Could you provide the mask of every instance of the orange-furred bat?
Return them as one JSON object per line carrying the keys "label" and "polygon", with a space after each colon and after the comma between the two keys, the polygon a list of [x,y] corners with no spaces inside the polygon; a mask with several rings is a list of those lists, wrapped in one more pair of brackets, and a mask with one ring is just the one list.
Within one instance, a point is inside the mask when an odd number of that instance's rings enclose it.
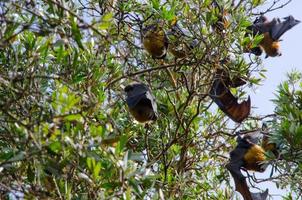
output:
{"label": "orange-furred bat", "polygon": [[133,83],[125,87],[124,91],[125,91],[127,96],[126,101],[127,104],[130,112],[137,121],[143,123],[149,121],[154,121],[156,120],[158,115],[157,112],[157,107],[154,96],[152,95],[151,91],[145,84],[141,83]]}
{"label": "orange-furred bat", "polygon": [[243,136],[245,137],[238,136],[237,141],[237,145],[234,150],[230,152],[230,160],[226,167],[230,172],[234,180],[235,184],[235,189],[243,196],[244,200],[266,200],[268,193],[268,188],[262,193],[254,193],[250,192],[249,188],[246,181],[246,177],[244,177],[241,171],[241,167],[247,170],[251,170],[260,172],[264,172],[267,167],[267,163],[263,163],[266,158],[264,149],[260,146],[254,143],[253,139],[249,136]]}
{"label": "orange-furred bat", "polygon": [[250,113],[251,105],[251,101],[249,96],[247,101],[244,101],[239,104],[237,100],[238,100],[230,91],[229,87],[238,87],[245,84],[245,83],[246,82],[239,78],[233,81],[231,81],[227,78],[223,77],[221,73],[220,75],[216,76],[211,88],[209,95],[222,111],[229,117],[234,121],[239,123],[246,119]]}
{"label": "orange-furred bat", "polygon": [[161,59],[165,58],[167,51],[169,42],[165,32],[160,23],[156,23],[158,24],[153,24],[146,27],[142,30],[142,42],[144,47],[149,54],[155,59]]}
{"label": "orange-furred bat", "polygon": [[280,37],[287,31],[296,25],[301,22],[298,20],[294,19],[294,17],[290,15],[290,16],[283,18],[285,20],[281,22],[280,18],[273,18],[273,20],[269,21],[266,16],[262,16],[255,20],[252,26],[248,27],[249,30],[251,30],[253,35],[259,34],[263,34],[264,38],[262,40],[259,45],[259,47],[252,48],[250,51],[254,54],[258,56],[262,54],[262,50],[264,50],[266,54],[266,57],[270,56],[273,57],[277,56],[281,56],[280,47]]}

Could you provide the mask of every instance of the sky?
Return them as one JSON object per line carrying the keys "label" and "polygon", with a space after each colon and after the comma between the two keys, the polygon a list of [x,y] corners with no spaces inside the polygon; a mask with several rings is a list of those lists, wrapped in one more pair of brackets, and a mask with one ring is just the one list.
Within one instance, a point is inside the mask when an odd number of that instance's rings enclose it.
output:
{"label": "sky", "polygon": [[[270,100],[274,98],[274,94],[278,86],[281,82],[286,80],[286,73],[291,71],[295,68],[302,72],[302,66],[301,62],[302,54],[302,49],[300,49],[299,50],[299,45],[302,48],[302,41],[298,38],[302,36],[302,23],[300,23],[284,34],[281,38],[282,39],[281,46],[282,56],[273,58],[269,57],[270,58],[265,59],[263,54],[263,65],[267,70],[266,74],[267,78],[257,90],[250,95],[252,100],[252,104],[255,108],[253,110],[254,113],[264,115],[272,113],[274,109],[274,105]],[[271,19],[274,17],[285,17],[289,15],[293,15],[294,17],[302,22],[302,0],[292,0],[287,6],[275,11],[271,12],[266,15]],[[273,3],[273,0],[269,1]]]}
{"label": "sky", "polygon": [[[278,10],[276,10],[265,15],[271,19],[274,17],[278,17],[282,18],[292,14],[296,20],[297,19],[301,21],[301,23],[297,25],[287,32],[280,38],[282,39],[281,46],[282,56],[273,58],[269,57],[270,58],[265,59],[263,54],[263,64],[266,70],[267,70],[266,74],[267,78],[256,90],[250,94],[252,102],[253,110],[253,114],[265,115],[273,113],[274,109],[274,104],[270,101],[275,98],[276,90],[278,86],[281,82],[286,80],[286,74],[294,69],[302,71],[302,66],[301,62],[302,54],[302,50],[298,47],[302,48],[302,40],[298,38],[302,36],[302,0],[292,0],[288,5]],[[264,182],[266,183],[257,184],[257,186],[264,190],[267,188],[269,189],[269,194],[273,196],[272,200],[280,200],[283,198],[279,195],[284,195],[290,190],[278,190],[273,183]],[[269,167],[264,174],[257,173],[257,178],[269,178],[271,170]],[[271,3],[265,5],[266,9],[274,0],[270,0]]]}

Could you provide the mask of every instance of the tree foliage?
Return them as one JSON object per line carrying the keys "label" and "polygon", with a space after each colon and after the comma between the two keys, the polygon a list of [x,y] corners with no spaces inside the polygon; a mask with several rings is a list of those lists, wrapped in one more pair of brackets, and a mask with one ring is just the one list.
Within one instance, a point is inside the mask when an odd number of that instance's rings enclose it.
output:
{"label": "tree foliage", "polygon": [[[217,0],[219,7],[213,7],[211,0],[167,1],[153,0],[147,1],[127,0],[72,1],[58,0],[0,1],[0,175],[0,196],[20,195],[30,199],[34,198],[67,199],[208,199],[230,199],[234,194],[230,182],[230,178],[224,166],[228,159],[228,153],[235,144],[235,132],[239,130],[259,129],[263,118],[253,115],[241,124],[233,124],[213,103],[208,95],[215,72],[219,67],[223,67],[230,77],[243,77],[250,87],[258,85],[265,77],[265,70],[261,63],[261,58],[243,54],[245,45],[255,46],[261,41],[261,37],[247,37],[245,33],[255,16],[254,10],[263,4],[263,0],[231,1]],[[276,102],[278,116],[272,129],[275,137],[282,146],[282,158],[275,163],[276,167],[282,169],[274,181],[284,187],[289,183],[301,195],[301,135],[301,93],[301,74],[295,73],[290,76],[289,84],[285,82],[279,87]],[[141,43],[141,31],[143,27],[158,20],[164,21],[164,30],[169,31],[171,22],[177,17],[179,26],[184,29],[189,40],[197,39],[198,44],[187,58],[176,60],[170,53],[165,60],[155,60],[143,50]],[[159,120],[147,126],[136,123],[130,115],[125,104],[123,88],[132,81],[141,81],[150,86],[156,99],[159,110]],[[219,23],[222,13],[226,13],[226,30],[212,28]],[[231,90],[240,97],[247,98],[244,88]],[[280,6],[274,2],[267,12]],[[299,89],[293,86],[300,81]],[[282,5],[288,2],[278,2]]]}

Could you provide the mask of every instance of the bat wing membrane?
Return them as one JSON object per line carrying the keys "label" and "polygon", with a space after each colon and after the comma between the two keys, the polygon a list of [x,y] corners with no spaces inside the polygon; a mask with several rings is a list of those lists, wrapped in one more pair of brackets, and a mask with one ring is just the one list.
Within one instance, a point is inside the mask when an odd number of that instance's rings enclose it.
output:
{"label": "bat wing membrane", "polygon": [[276,41],[276,40],[280,40],[279,39],[285,32],[289,30],[293,27],[299,23],[301,22],[297,20],[292,16],[291,15],[287,17],[286,17],[284,21],[280,22],[282,21],[278,18],[279,19],[274,18],[273,21],[274,24],[273,24],[271,29],[270,32],[272,39]]}

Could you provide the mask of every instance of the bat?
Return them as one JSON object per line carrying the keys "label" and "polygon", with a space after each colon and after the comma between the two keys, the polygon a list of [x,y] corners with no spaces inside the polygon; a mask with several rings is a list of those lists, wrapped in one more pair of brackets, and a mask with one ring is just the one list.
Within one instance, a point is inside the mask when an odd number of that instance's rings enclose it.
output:
{"label": "bat", "polygon": [[292,15],[289,16],[282,19],[284,19],[282,22],[280,18],[273,18],[273,20],[269,21],[267,17],[263,16],[262,16],[255,20],[252,26],[248,27],[248,28],[252,33],[253,35],[262,34],[263,34],[264,37],[260,43],[259,47],[256,47],[251,49],[251,53],[253,53],[258,56],[262,54],[263,50],[265,51],[266,55],[266,57],[271,56],[271,57],[280,56],[282,55],[280,51],[280,38],[282,35],[293,27],[300,23],[300,21],[295,19]]}
{"label": "bat", "polygon": [[239,192],[245,200],[266,200],[268,193],[268,189],[261,193],[254,193],[250,192],[249,188],[246,181],[246,177],[244,177],[241,171],[241,167],[247,170],[251,170],[260,172],[264,172],[267,167],[267,164],[263,163],[265,160],[265,153],[264,149],[260,146],[254,143],[254,139],[249,136],[242,137],[238,135],[237,141],[237,145],[234,150],[230,152],[230,160],[226,167],[230,172],[234,180],[235,184],[235,190]]}
{"label": "bat", "polygon": [[217,73],[221,75],[216,76],[216,77],[212,85],[209,95],[222,111],[229,117],[234,121],[240,123],[249,116],[251,107],[251,101],[249,96],[247,101],[244,101],[239,104],[237,100],[238,100],[230,91],[228,87],[230,86],[234,87],[238,87],[244,84],[246,82],[239,78],[236,80],[232,82],[226,78],[223,78],[220,72]]}
{"label": "bat", "polygon": [[160,24],[153,24],[146,27],[142,30],[142,42],[144,47],[149,54],[155,59],[162,59],[166,57],[169,42],[166,34],[162,27],[161,28]]}
{"label": "bat", "polygon": [[151,91],[145,84],[141,83],[133,83],[129,85],[128,85],[124,88],[124,92],[125,90],[127,96],[126,98],[126,102],[128,106],[130,112],[137,121],[141,123],[144,123],[148,121],[154,121],[156,120],[158,116],[157,111],[157,107],[154,96],[152,95]]}
{"label": "bat", "polygon": [[198,40],[194,39],[196,40],[189,41],[191,38],[185,34],[181,28],[179,26],[177,22],[177,18],[175,18],[171,23],[171,29],[167,34],[167,35],[169,38],[169,45],[168,49],[171,54],[176,58],[183,58],[189,55],[191,50],[197,46],[198,42]]}

